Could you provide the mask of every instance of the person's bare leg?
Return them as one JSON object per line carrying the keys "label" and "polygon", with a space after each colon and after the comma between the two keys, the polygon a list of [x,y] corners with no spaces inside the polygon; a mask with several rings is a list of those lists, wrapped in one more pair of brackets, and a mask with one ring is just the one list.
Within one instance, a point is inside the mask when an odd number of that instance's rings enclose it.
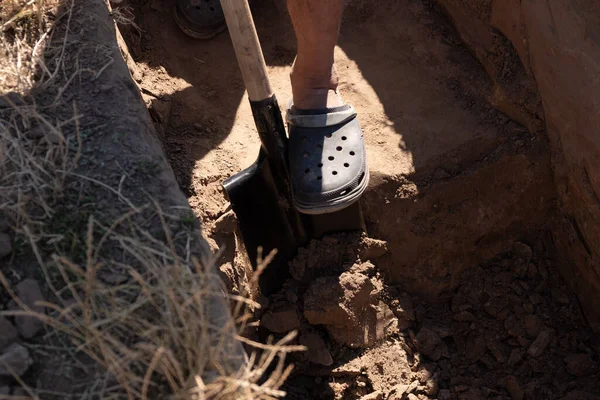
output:
{"label": "person's bare leg", "polygon": [[338,79],[334,65],[334,49],[337,42],[344,0],[287,0],[288,8],[296,34],[298,46],[297,55],[292,69],[291,78],[294,106],[301,109],[314,109],[339,106],[345,104],[337,94]]}

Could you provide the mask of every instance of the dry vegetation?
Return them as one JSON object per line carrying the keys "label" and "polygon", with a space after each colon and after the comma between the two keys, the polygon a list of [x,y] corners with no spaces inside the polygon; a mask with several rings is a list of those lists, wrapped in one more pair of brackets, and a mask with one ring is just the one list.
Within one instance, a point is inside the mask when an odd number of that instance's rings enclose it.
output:
{"label": "dry vegetation", "polygon": [[[0,271],[0,282],[22,310],[3,312],[11,317],[17,314],[37,315],[56,335],[67,335],[70,343],[67,353],[74,358],[84,354],[92,360],[89,384],[77,392],[77,398],[102,399],[190,398],[195,399],[231,398],[276,398],[284,395],[279,388],[291,370],[285,364],[285,355],[300,348],[288,345],[293,335],[275,344],[248,343],[237,334],[248,320],[248,309],[257,306],[243,297],[231,298],[234,318],[215,314],[210,306],[225,296],[208,258],[199,260],[190,250],[190,243],[197,240],[197,232],[177,229],[180,217],[163,211],[155,201],[137,208],[120,191],[75,171],[85,153],[79,126],[80,113],[75,102],[69,103],[56,94],[53,104],[41,106],[30,90],[63,94],[77,74],[66,75],[68,58],[65,54],[68,36],[56,37],[55,25],[64,24],[67,33],[73,17],[73,2],[49,0],[5,1],[0,7],[0,215],[9,221],[17,242],[21,243],[43,273],[50,296],[45,303],[47,313],[36,312],[18,300],[7,277]],[[78,232],[56,232],[54,223],[68,207],[79,181],[91,181],[130,206],[128,211],[107,225],[91,211]],[[97,277],[107,268],[119,271],[124,278],[108,284]],[[137,222],[142,215],[151,215],[158,224],[159,236]],[[74,246],[63,246],[68,237],[83,237],[78,250],[82,257],[76,257]],[[258,350],[249,357],[239,358],[242,341]],[[59,119],[45,111],[59,108],[71,117]],[[21,381],[31,397],[39,398],[41,392]],[[124,10],[113,14],[126,21],[130,15]]]}

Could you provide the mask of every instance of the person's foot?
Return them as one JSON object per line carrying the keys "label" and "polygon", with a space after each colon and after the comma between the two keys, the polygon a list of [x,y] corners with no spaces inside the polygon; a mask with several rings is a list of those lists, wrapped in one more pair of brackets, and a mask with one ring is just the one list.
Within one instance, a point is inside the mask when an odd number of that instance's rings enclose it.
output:
{"label": "person's foot", "polygon": [[183,32],[192,37],[198,39],[209,39],[214,37],[225,30],[227,27],[223,11],[219,0],[177,0],[174,9],[174,18],[177,24]]}

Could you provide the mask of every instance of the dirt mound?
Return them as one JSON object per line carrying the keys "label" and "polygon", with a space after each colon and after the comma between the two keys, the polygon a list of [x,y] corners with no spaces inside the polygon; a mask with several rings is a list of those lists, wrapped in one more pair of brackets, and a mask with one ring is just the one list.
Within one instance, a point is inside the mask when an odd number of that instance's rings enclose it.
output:
{"label": "dirt mound", "polygon": [[[521,399],[600,398],[598,387],[600,341],[586,326],[575,296],[569,293],[541,242],[534,249],[522,242],[515,243],[511,251],[466,272],[456,290],[445,294],[434,304],[402,292],[398,287],[386,285],[373,263],[360,257],[386,247],[384,242],[353,234],[341,234],[314,241],[289,264],[295,276],[286,282],[283,289],[269,298],[269,304],[261,319],[259,335],[282,335],[295,328],[300,331],[298,343],[306,346],[308,351],[295,357],[299,369],[288,384],[289,398],[382,399]],[[303,280],[306,274],[310,275],[312,280]]]}

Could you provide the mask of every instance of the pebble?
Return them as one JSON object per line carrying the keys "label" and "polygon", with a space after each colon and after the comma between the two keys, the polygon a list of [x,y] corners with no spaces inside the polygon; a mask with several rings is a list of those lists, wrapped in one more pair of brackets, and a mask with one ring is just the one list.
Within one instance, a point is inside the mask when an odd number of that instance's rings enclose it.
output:
{"label": "pebble", "polygon": [[[34,311],[41,314],[45,313],[45,307],[35,305],[36,302],[45,301],[39,285],[37,281],[33,279],[25,279],[17,285],[16,289],[17,295],[23,303]],[[36,334],[42,330],[43,324],[41,320],[34,316],[20,315],[15,317],[15,323],[20,334],[27,339],[33,338]]]}
{"label": "pebble", "polygon": [[299,340],[300,344],[307,347],[307,357],[310,362],[321,365],[328,366],[333,365],[333,359],[325,344],[324,340],[315,332],[305,332],[300,336]]}
{"label": "pebble", "polygon": [[533,257],[533,252],[531,248],[531,247],[524,243],[520,242],[516,242],[513,246],[513,251],[516,255],[524,260],[524,261],[529,262]]}
{"label": "pebble", "polygon": [[275,333],[284,333],[300,328],[301,322],[295,306],[289,303],[278,303],[271,309],[265,312],[262,317],[260,322],[261,326]]}
{"label": "pebble", "polygon": [[401,384],[399,384],[393,387],[388,395],[387,400],[402,400],[408,389],[409,385]]}
{"label": "pebble", "polygon": [[510,366],[514,366],[519,363],[522,359],[524,354],[524,350],[517,348],[512,349],[512,350],[508,360],[508,365]]}
{"label": "pebble", "polygon": [[564,359],[566,366],[567,371],[572,375],[577,377],[581,377],[590,375],[595,372],[595,367],[592,358],[589,354],[571,354]]}
{"label": "pebble", "polygon": [[408,393],[407,399],[410,400],[419,400],[419,398],[415,395],[411,393],[409,395]]}
{"label": "pebble", "polygon": [[467,311],[463,311],[456,314],[453,316],[454,320],[462,322],[471,321],[473,321],[475,318],[473,314]]}
{"label": "pebble", "polygon": [[361,400],[383,400],[383,393],[380,391],[376,391],[362,397],[361,396]]}
{"label": "pebble", "polygon": [[521,388],[517,379],[513,376],[509,377],[506,383],[506,388],[512,400],[522,400],[524,397],[524,392],[522,388]]}
{"label": "pebble", "polygon": [[531,344],[528,350],[528,354],[533,357],[537,357],[541,355],[545,350],[548,345],[552,339],[552,332],[548,329],[543,329],[539,334],[535,340]]}
{"label": "pebble", "polygon": [[33,362],[27,349],[20,344],[14,343],[5,350],[0,357],[0,377],[13,377],[12,373],[8,370],[7,366],[9,366],[14,374],[20,377],[29,369]]}
{"label": "pebble", "polygon": [[534,315],[527,315],[524,320],[524,325],[528,336],[532,338],[536,338],[539,334],[543,328],[543,324],[542,320],[538,317]]}
{"label": "pebble", "polygon": [[0,351],[6,348],[11,344],[18,340],[18,332],[14,326],[4,317],[0,315]]}
{"label": "pebble", "polygon": [[438,334],[429,328],[423,327],[419,332],[416,338],[418,345],[419,351],[424,355],[435,361],[439,360],[441,356],[441,350],[440,345],[442,341]]}
{"label": "pebble", "polygon": [[9,234],[5,232],[0,232],[0,258],[3,258],[9,256],[12,252],[13,248],[12,247],[12,242],[11,238]]}

